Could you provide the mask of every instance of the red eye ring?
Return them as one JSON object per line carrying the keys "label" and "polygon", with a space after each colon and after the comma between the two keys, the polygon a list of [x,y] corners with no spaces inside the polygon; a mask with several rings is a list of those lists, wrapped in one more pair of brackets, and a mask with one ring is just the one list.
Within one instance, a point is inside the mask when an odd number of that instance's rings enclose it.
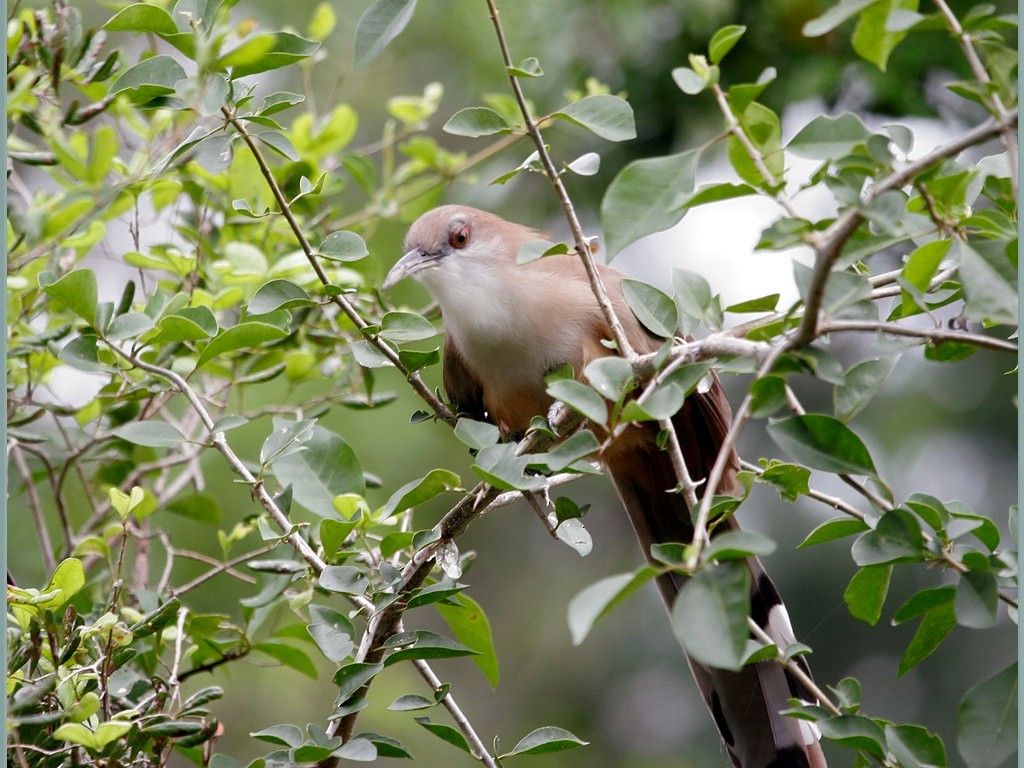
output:
{"label": "red eye ring", "polygon": [[449,234],[449,244],[452,248],[461,249],[468,245],[470,238],[470,228],[468,224],[463,224],[452,228]]}

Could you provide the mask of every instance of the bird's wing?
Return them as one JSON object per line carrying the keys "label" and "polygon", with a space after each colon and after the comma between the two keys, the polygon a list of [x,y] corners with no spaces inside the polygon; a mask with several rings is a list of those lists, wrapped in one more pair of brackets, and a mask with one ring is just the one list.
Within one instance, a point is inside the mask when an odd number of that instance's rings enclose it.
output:
{"label": "bird's wing", "polygon": [[449,335],[445,338],[443,368],[443,386],[450,403],[455,406],[459,414],[482,420],[485,418],[485,408],[483,400],[483,388],[479,380],[467,365],[463,357]]}

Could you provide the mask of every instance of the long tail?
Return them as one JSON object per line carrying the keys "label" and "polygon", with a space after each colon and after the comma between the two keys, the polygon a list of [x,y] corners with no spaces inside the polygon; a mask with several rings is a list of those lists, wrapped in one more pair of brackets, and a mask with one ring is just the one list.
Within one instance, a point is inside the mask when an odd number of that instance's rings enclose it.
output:
{"label": "long tail", "polygon": [[[828,768],[814,729],[807,722],[780,715],[792,697],[814,702],[813,696],[783,667],[771,661],[745,666],[739,673],[712,668],[688,658],[689,665],[735,768]],[[656,446],[654,432],[637,430],[631,437],[618,441],[603,459],[622,500],[645,555],[649,558],[652,543],[690,542],[693,533],[690,512],[680,494],[665,492],[677,484],[669,457]],[[716,381],[708,393],[689,396],[683,408],[673,419],[688,467],[695,478],[707,476],[721,445],[730,417],[727,404]],[[747,561],[752,574],[752,617],[782,648],[796,640],[781,597],[759,561],[753,558]],[[669,611],[686,579],[680,574],[668,574],[658,578],[658,586]],[[735,467],[734,461],[720,492],[735,492]],[[796,659],[808,676],[810,672],[803,656]]]}

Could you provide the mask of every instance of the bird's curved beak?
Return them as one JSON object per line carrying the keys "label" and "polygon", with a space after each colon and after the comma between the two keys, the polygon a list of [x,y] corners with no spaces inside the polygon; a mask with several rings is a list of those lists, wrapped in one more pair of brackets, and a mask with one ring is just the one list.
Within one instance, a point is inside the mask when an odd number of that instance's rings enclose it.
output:
{"label": "bird's curved beak", "polygon": [[404,278],[411,276],[434,263],[439,257],[434,254],[426,253],[417,247],[405,254],[388,272],[382,284],[382,289],[386,290],[392,287]]}

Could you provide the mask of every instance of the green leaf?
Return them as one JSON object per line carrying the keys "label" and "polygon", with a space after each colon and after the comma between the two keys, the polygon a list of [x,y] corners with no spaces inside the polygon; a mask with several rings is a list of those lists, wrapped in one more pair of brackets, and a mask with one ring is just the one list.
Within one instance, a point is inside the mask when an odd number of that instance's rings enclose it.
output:
{"label": "green leaf", "polygon": [[897,676],[901,676],[911,669],[935,650],[942,641],[957,624],[953,604],[952,589],[950,589],[948,599],[934,607],[925,614],[899,664]]}
{"label": "green leaf", "polygon": [[305,450],[285,456],[273,462],[272,466],[275,475],[282,486],[292,485],[295,502],[323,517],[336,517],[332,499],[338,495],[350,493],[362,495],[365,491],[363,472],[355,452],[341,437],[317,425],[313,430],[313,435],[305,444]]}
{"label": "green leaf", "polygon": [[679,201],[691,194],[694,188],[695,173],[700,154],[698,149],[679,154],[635,161],[625,167],[610,184],[601,203],[601,218],[606,240],[606,248],[609,261],[627,245],[644,236],[667,229],[680,221],[686,210],[679,207]]}
{"label": "green leaf", "polygon": [[595,359],[588,363],[584,369],[584,375],[588,383],[603,396],[609,400],[615,402],[634,386],[633,371],[632,366],[625,359],[615,355],[608,355]]}
{"label": "green leaf", "polygon": [[399,697],[388,706],[388,709],[394,711],[411,711],[431,708],[437,706],[439,702],[428,699],[418,695],[408,694]]}
{"label": "green leaf", "polygon": [[700,93],[709,85],[709,81],[689,67],[677,67],[672,70],[671,74],[674,81],[681,91],[688,95],[696,95]]}
{"label": "green leaf", "polygon": [[533,57],[528,57],[517,65],[508,68],[508,73],[520,77],[530,77],[530,78],[543,76],[543,71],[537,58]]}
{"label": "green leaf", "polygon": [[138,104],[143,104],[155,98],[168,96],[174,93],[176,84],[187,77],[183,67],[173,58],[166,55],[157,55],[144,60],[124,71],[110,87],[110,95],[127,92],[132,101]]}
{"label": "green leaf", "polygon": [[217,320],[210,309],[203,306],[197,307],[185,307],[172,314],[161,317],[157,324],[158,334],[149,341],[155,343],[166,343],[180,341],[197,341],[213,337],[218,331]]}
{"label": "green leaf", "polygon": [[478,451],[498,443],[500,439],[500,431],[495,425],[467,418],[460,418],[456,425],[454,432],[456,437],[467,446]]}
{"label": "green leaf", "polygon": [[974,629],[985,629],[995,625],[998,617],[998,588],[995,574],[990,571],[969,571],[962,574],[956,591],[954,606],[957,623],[962,626]]}
{"label": "green leaf", "polygon": [[580,645],[596,623],[616,606],[657,575],[658,571],[650,566],[646,566],[633,573],[625,573],[607,577],[587,587],[569,601],[567,609],[568,624],[574,645]]}
{"label": "green leaf", "polygon": [[888,590],[892,571],[892,564],[863,567],[853,577],[844,593],[844,599],[852,616],[861,620],[873,626],[878,623]]}
{"label": "green leaf", "polygon": [[711,64],[719,64],[726,54],[731,50],[744,34],[746,30],[746,26],[736,25],[728,25],[716,31],[710,41],[708,49],[709,53],[709,60]]}
{"label": "green leaf", "polygon": [[149,447],[174,447],[179,446],[186,441],[185,436],[175,427],[165,422],[153,419],[142,421],[134,421],[126,423],[112,430],[113,434],[129,442]]}
{"label": "green leaf", "polygon": [[139,312],[129,312],[118,316],[113,319],[107,329],[106,336],[109,340],[118,341],[133,338],[152,329],[154,325],[153,320],[146,314]]}
{"label": "green leaf", "polygon": [[416,313],[403,311],[392,311],[384,315],[381,322],[381,328],[379,335],[384,338],[399,343],[422,340],[435,337],[439,333],[427,319]]}
{"label": "green leaf", "polygon": [[914,725],[885,725],[886,741],[890,751],[896,758],[902,768],[929,768],[933,766],[945,767],[946,763],[945,747],[941,739],[920,726]]}
{"label": "green leaf", "polygon": [[970,768],[986,768],[1001,764],[1017,750],[1018,717],[1017,710],[1018,666],[1016,661],[1004,670],[970,689],[962,700],[957,714],[958,750]]}
{"label": "green leaf", "polygon": [[894,368],[897,358],[876,358],[865,360],[853,366],[845,372],[842,382],[836,386],[833,392],[834,409],[837,418],[845,422],[853,418],[877,395],[885,381]]}
{"label": "green leaf", "polygon": [[244,322],[224,330],[212,339],[200,355],[196,363],[196,370],[211,360],[223,354],[240,349],[252,348],[261,344],[282,339],[289,335],[288,331],[266,322],[256,321]]}
{"label": "green leaf", "polygon": [[741,83],[731,86],[728,91],[729,103],[734,113],[739,113],[746,109],[777,77],[777,70],[770,66],[761,71],[755,83]]}
{"label": "green leaf", "polygon": [[852,748],[866,751],[878,757],[885,757],[885,737],[881,726],[871,719],[857,715],[842,715],[829,720],[819,721],[817,724],[823,737]]}
{"label": "green leaf", "polygon": [[424,630],[417,630],[394,635],[385,642],[383,647],[387,649],[395,647],[400,647],[388,656],[384,662],[385,667],[407,660],[424,659],[452,658],[470,655],[477,653],[461,643],[439,634]]}
{"label": "green leaf", "polygon": [[619,97],[605,94],[599,94],[585,97],[569,105],[560,111],[553,114],[553,116],[571,121],[589,130],[604,139],[615,142],[633,139],[636,135],[633,112],[629,104]]}
{"label": "green leaf", "polygon": [[608,419],[608,414],[606,402],[597,391],[582,383],[571,379],[562,379],[550,383],[547,387],[547,393],[552,397],[563,402],[596,424],[605,424]]}
{"label": "green leaf", "polygon": [[567,169],[576,174],[582,176],[592,176],[598,173],[600,166],[600,155],[593,152],[588,152],[567,164]]}
{"label": "green leaf", "polygon": [[721,561],[728,560],[743,559],[754,556],[767,556],[774,552],[776,548],[775,542],[761,534],[751,531],[734,530],[721,533],[713,537],[703,552],[704,558],[708,561],[716,560]]}
{"label": "green leaf", "polygon": [[536,490],[544,486],[546,480],[541,476],[525,473],[531,460],[529,456],[516,456],[514,444],[502,443],[485,448],[478,453],[476,463],[472,465],[473,471],[485,481],[502,490]]}
{"label": "green leaf", "polygon": [[320,48],[320,43],[288,32],[272,32],[252,36],[218,59],[214,66],[219,69],[232,68],[232,78],[239,78],[284,67],[313,55]]}
{"label": "green leaf", "polygon": [[363,594],[368,586],[367,577],[357,568],[353,566],[333,566],[329,565],[324,568],[319,577],[320,586],[327,591],[345,594]]}
{"label": "green leaf", "polygon": [[879,565],[887,563],[919,561],[923,559],[923,539],[918,519],[905,509],[895,508],[883,514],[873,530],[867,532],[854,542],[851,553],[855,562],[860,566]]}
{"label": "green leaf", "polygon": [[786,380],[782,377],[775,375],[769,375],[753,381],[750,387],[750,393],[752,397],[750,407],[750,414],[752,418],[764,418],[773,414],[787,404]]}
{"label": "green leaf", "polygon": [[[751,102],[737,117],[741,127],[747,135],[754,147],[759,151],[770,174],[774,177],[774,183],[780,183],[784,170],[784,158],[781,140],[781,126],[778,116],[769,108],[757,102]],[[763,187],[768,186],[773,182],[763,177],[743,145],[731,134],[727,142],[727,152],[731,165],[742,180],[754,186]]]}
{"label": "green leaf", "polygon": [[831,417],[817,414],[809,414],[801,416],[795,416],[768,424],[767,431],[776,444],[798,461],[812,468],[840,474],[875,475],[875,469],[869,453],[860,438],[841,422]]}
{"label": "green leaf", "polygon": [[304,739],[302,732],[297,726],[289,724],[276,724],[258,732],[250,732],[250,737],[272,744],[289,747],[295,747],[299,746],[303,743]]}
{"label": "green leaf", "polygon": [[491,109],[483,107],[473,107],[460,110],[453,115],[445,124],[442,129],[447,133],[458,136],[475,137],[491,135],[510,132],[510,127],[503,117],[497,112]]}
{"label": "green leaf", "polygon": [[832,6],[822,15],[805,23],[801,33],[807,37],[817,37],[825,34],[879,0],[842,0],[837,4]]}
{"label": "green leaf", "polygon": [[418,723],[431,733],[452,745],[472,755],[472,752],[468,743],[460,731],[450,726],[440,723],[432,723],[429,718],[423,717],[413,718]]}
{"label": "green leaf", "polygon": [[166,505],[166,510],[196,522],[208,525],[217,525],[221,520],[221,507],[216,497],[206,493],[199,492],[180,497]]}
{"label": "green leaf", "polygon": [[673,338],[678,323],[678,314],[676,306],[672,299],[654,286],[641,281],[625,277],[621,282],[624,298],[637,318],[652,333],[663,338]]}
{"label": "green leaf", "polygon": [[800,549],[857,534],[869,530],[869,526],[863,521],[850,517],[840,517],[828,521],[816,527],[796,548]]}
{"label": "green leaf", "polygon": [[749,300],[728,306],[724,310],[725,312],[740,313],[751,313],[770,312],[775,310],[780,296],[777,292],[765,296]]}
{"label": "green leaf", "polygon": [[385,518],[422,504],[448,491],[458,488],[461,483],[460,477],[451,471],[443,469],[433,469],[423,477],[405,484],[392,494],[382,509],[382,517]]}
{"label": "green leaf", "polygon": [[667,381],[662,384],[641,403],[635,399],[626,402],[619,417],[623,421],[652,421],[670,418],[677,413],[684,403],[686,393],[684,389],[672,381]]}
{"label": "green leaf", "polygon": [[134,722],[120,720],[102,722],[91,731],[79,723],[66,723],[57,728],[53,735],[60,740],[78,744],[93,752],[100,752],[108,745],[114,741],[122,738],[132,729]]}
{"label": "green leaf", "polygon": [[254,295],[246,310],[247,315],[262,315],[278,309],[286,309],[298,306],[309,306],[314,304],[305,290],[290,281],[282,279],[274,279],[261,286]]}
{"label": "green leaf", "polygon": [[560,472],[576,462],[599,451],[600,443],[591,431],[587,429],[583,429],[555,447],[542,457],[547,467],[551,472]]}
{"label": "green leaf", "polygon": [[471,659],[483,673],[493,688],[499,684],[499,666],[489,622],[482,608],[473,600],[465,594],[460,594],[453,599],[456,604],[445,602],[435,602],[435,608],[451,629],[457,640],[477,654]]}
{"label": "green leaf", "polygon": [[919,591],[904,603],[897,611],[893,620],[894,624],[902,623],[926,613],[933,608],[944,603],[953,603],[956,588],[952,586],[944,586]]}
{"label": "green leaf", "polygon": [[580,739],[570,732],[561,728],[549,726],[536,729],[520,740],[511,751],[501,756],[502,759],[518,755],[533,754],[544,754],[563,751],[590,744]]}
{"label": "green leaf", "polygon": [[672,610],[672,621],[675,635],[687,652],[697,661],[721,669],[738,671],[743,665],[749,633],[747,624],[750,608],[750,573],[743,562],[729,562],[706,567],[685,583],[677,598]]}
{"label": "green leaf", "polygon": [[943,259],[949,251],[953,240],[947,239],[945,240],[935,240],[919,247],[910,253],[901,272],[901,277],[920,291],[925,291]]}
{"label": "green leaf", "polygon": [[65,274],[58,280],[42,286],[45,293],[60,302],[77,315],[91,324],[95,322],[98,303],[98,291],[96,277],[92,270],[86,269],[75,269]]}
{"label": "green leaf", "polygon": [[365,683],[376,675],[384,668],[383,664],[377,663],[372,664],[360,662],[353,662],[338,669],[333,678],[333,682],[339,689],[337,701],[343,702],[347,700]]}
{"label": "green leaf", "polygon": [[361,15],[356,26],[355,41],[355,54],[354,65],[357,69],[367,65],[377,57],[389,43],[401,33],[412,18],[416,5],[416,0],[376,0]]}
{"label": "green leaf", "polygon": [[[697,322],[704,321],[711,327],[717,326],[717,318],[713,309],[713,298],[710,287],[705,278],[697,273],[680,268],[672,268],[672,282],[676,303],[680,313],[685,318],[690,318]],[[692,330],[689,324],[681,323],[682,330],[687,333]]]}
{"label": "green leaf", "polygon": [[103,25],[103,29],[109,31],[124,31],[147,32],[163,35],[170,35],[178,33],[178,29],[171,16],[162,8],[146,3],[135,3],[121,9]]}
{"label": "green leaf", "polygon": [[758,480],[774,486],[781,497],[789,501],[795,501],[798,496],[809,493],[809,484],[810,470],[801,466],[787,463],[772,459],[766,463],[762,460],[765,467]]}
{"label": "green leaf", "polygon": [[45,589],[42,594],[54,593],[50,598],[33,604],[41,610],[49,610],[58,611],[76,594],[85,586],[85,575],[83,563],[78,558],[66,558],[57,565]]}
{"label": "green leaf", "polygon": [[357,233],[347,230],[342,230],[330,234],[322,242],[318,251],[321,256],[330,260],[342,262],[358,261],[368,255],[368,250],[362,238]]}
{"label": "green leaf", "polygon": [[887,21],[892,13],[900,11],[916,11],[919,5],[918,0],[880,0],[869,5],[860,13],[860,19],[854,31],[852,39],[853,48],[861,57],[877,66],[881,71],[885,71],[890,54],[906,35],[906,31],[893,31],[888,28]]}
{"label": "green leaf", "polygon": [[857,116],[847,111],[836,117],[824,115],[815,118],[801,129],[786,147],[787,151],[802,157],[818,160],[833,160],[848,154],[858,145],[867,141],[872,134]]}
{"label": "green leaf", "polygon": [[1018,317],[1017,278],[1016,262],[1008,257],[1008,247],[1001,241],[976,242],[974,247],[959,239],[953,247],[952,255],[959,260],[959,274],[963,282],[963,288],[966,299],[964,313],[967,319],[981,321],[986,323],[1015,325]]}

